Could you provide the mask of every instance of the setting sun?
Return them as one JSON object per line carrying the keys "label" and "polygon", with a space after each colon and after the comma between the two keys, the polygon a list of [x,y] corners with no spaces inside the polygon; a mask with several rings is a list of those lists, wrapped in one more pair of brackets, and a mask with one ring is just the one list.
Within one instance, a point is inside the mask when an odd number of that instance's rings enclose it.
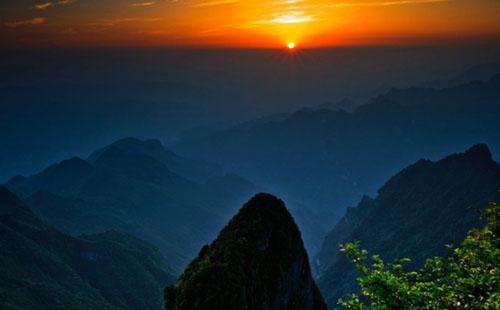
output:
{"label": "setting sun", "polygon": [[294,49],[295,47],[295,43],[291,42],[290,41],[287,45],[289,49]]}
{"label": "setting sun", "polygon": [[259,0],[250,2],[239,0],[123,1],[115,0],[99,1],[65,0],[16,1],[8,5],[0,5],[0,41],[8,46],[118,46],[253,47],[281,48],[293,41],[293,49],[297,49],[295,41],[300,41],[300,48],[360,45],[428,44],[448,42],[466,43],[470,41],[497,42],[500,37],[500,1],[488,0],[362,0],[356,1],[334,0]]}

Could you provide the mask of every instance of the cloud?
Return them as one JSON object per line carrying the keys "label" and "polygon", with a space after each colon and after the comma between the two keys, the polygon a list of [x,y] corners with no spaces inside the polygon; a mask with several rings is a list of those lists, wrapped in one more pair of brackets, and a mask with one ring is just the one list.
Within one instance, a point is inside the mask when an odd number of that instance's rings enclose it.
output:
{"label": "cloud", "polygon": [[169,34],[169,32],[165,30],[161,29],[161,30],[143,31],[139,31],[131,32],[132,35],[143,35],[156,36],[160,36]]}
{"label": "cloud", "polygon": [[34,8],[38,10],[43,10],[53,5],[53,3],[51,2],[46,2],[48,3],[38,4],[34,5]]}
{"label": "cloud", "polygon": [[390,1],[370,2],[357,2],[335,3],[324,5],[323,7],[337,8],[346,7],[359,7],[382,6],[390,6],[399,5],[416,4],[435,3],[450,2],[455,0],[398,0],[394,1]]}
{"label": "cloud", "polygon": [[140,7],[151,6],[156,4],[156,2],[141,2],[137,3],[132,3],[131,6],[136,7]]}
{"label": "cloud", "polygon": [[273,14],[273,15],[270,19],[266,19],[253,22],[253,24],[286,24],[301,23],[310,22],[316,20],[315,15],[309,15],[304,13],[306,12],[288,12],[290,13],[278,14]]}
{"label": "cloud", "polygon": [[326,11],[339,8],[362,7],[378,7],[404,5],[419,4],[426,4],[452,2],[456,0],[387,0],[383,1],[377,0],[373,1],[353,2],[336,2],[327,1],[297,0],[277,0],[273,2],[270,2],[271,5],[279,7],[279,12],[266,16],[263,19],[254,21],[245,25],[248,27],[253,27],[263,24],[286,24],[305,23],[317,21]]}
{"label": "cloud", "polygon": [[92,22],[88,24],[89,26],[98,27],[110,27],[114,26],[114,23],[113,23],[109,21],[101,21],[103,22],[97,21],[99,22]]}
{"label": "cloud", "polygon": [[140,18],[132,17],[130,18],[118,18],[111,20],[112,23],[116,23],[133,22],[154,22],[162,20],[159,18]]}
{"label": "cloud", "polygon": [[44,10],[50,7],[57,5],[64,5],[76,2],[76,0],[60,0],[56,2],[48,2],[34,5],[34,9],[40,10]]}
{"label": "cloud", "polygon": [[138,22],[142,22],[146,23],[151,22],[157,22],[163,20],[160,18],[144,18],[132,17],[129,17],[125,18],[118,18],[107,20],[103,20],[90,23],[89,26],[102,27],[112,27],[119,23]]}
{"label": "cloud", "polygon": [[222,5],[235,4],[240,2],[240,0],[210,0],[208,1],[202,2],[192,5],[192,7],[197,8],[204,7],[217,6]]}
{"label": "cloud", "polygon": [[44,23],[46,20],[45,18],[41,17],[37,17],[29,20],[18,21],[12,22],[5,22],[4,24],[5,26],[10,28],[14,28],[27,25],[35,25]]}
{"label": "cloud", "polygon": [[[270,4],[280,6],[287,6],[287,10],[294,9],[308,10],[312,9],[335,8],[363,7],[374,7],[393,6],[400,5],[423,4],[441,3],[448,2],[452,2],[456,0],[394,0],[382,1],[348,2],[343,2],[333,3],[329,2],[317,3],[311,3],[311,1],[301,0],[281,0]],[[298,4],[294,6],[290,6],[290,4]]]}
{"label": "cloud", "polygon": [[282,5],[287,5],[294,4],[306,1],[304,0],[282,0],[284,1],[280,1],[271,3],[271,5],[281,6]]}

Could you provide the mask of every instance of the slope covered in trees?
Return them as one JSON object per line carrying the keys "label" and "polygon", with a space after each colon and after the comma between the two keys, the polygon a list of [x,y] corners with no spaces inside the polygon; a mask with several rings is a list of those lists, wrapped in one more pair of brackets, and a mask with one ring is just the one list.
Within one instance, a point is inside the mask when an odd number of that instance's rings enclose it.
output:
{"label": "slope covered in trees", "polygon": [[321,275],[318,284],[326,300],[332,306],[347,293],[356,291],[356,279],[360,274],[343,254],[339,252],[339,243],[359,241],[370,252],[379,254],[382,259],[390,261],[399,258],[411,258],[411,263],[406,264],[409,269],[420,268],[428,257],[449,255],[449,251],[443,244],[458,244],[465,237],[467,230],[481,225],[476,214],[470,207],[485,207],[491,201],[500,200],[500,165],[493,161],[486,145],[475,145],[464,153],[454,154],[436,162],[421,160],[398,173],[380,188],[378,196],[374,199],[366,197],[354,208],[349,208],[344,216],[326,237],[322,249],[313,264]]}
{"label": "slope covered in trees", "polygon": [[[241,205],[262,188],[235,174],[228,173],[212,177],[215,167],[204,162],[186,159],[164,149],[158,140],[142,140],[127,138],[118,141],[91,154],[88,159],[72,158],[50,166],[39,173],[28,177],[18,176],[11,179],[6,186],[24,199],[38,216],[55,227],[71,234],[94,233],[112,229],[125,231],[144,239],[159,247],[177,272],[181,272],[202,246],[215,238],[218,232],[237,210],[237,206]],[[322,239],[329,227],[317,220],[323,218],[306,206],[290,202],[290,206],[298,224],[302,229],[307,248],[315,253],[320,249]]]}
{"label": "slope covered in trees", "polygon": [[362,274],[359,282],[367,302],[362,301],[355,294],[339,303],[348,310],[359,310],[378,309],[382,310],[403,309],[421,310],[462,309],[487,310],[500,308],[500,204],[491,203],[489,208],[479,213],[487,220],[486,226],[481,230],[475,229],[470,231],[465,239],[449,258],[434,257],[426,260],[425,267],[417,272],[405,272],[404,267],[404,262],[411,262],[410,258],[387,264],[377,255],[373,255],[370,264],[368,260],[368,251],[359,249],[359,243],[342,245],[343,250],[353,261]]}
{"label": "slope covered in trees", "polygon": [[170,310],[222,309],[289,310],[307,309],[314,310],[322,310],[326,307],[310,272],[309,262],[298,228],[283,202],[275,197],[267,194],[258,194],[248,201],[224,228],[214,242],[202,248],[197,258],[192,261],[179,279],[177,285],[165,288],[165,309]]}
{"label": "slope covered in trees", "polygon": [[36,217],[26,205],[4,187],[0,187],[0,308],[8,310],[21,309],[44,309],[48,310],[77,309],[114,310],[123,309],[160,309],[162,301],[162,289],[164,285],[175,281],[171,269],[160,252],[149,244],[127,234],[118,232],[108,232],[95,235],[87,235],[79,237],[71,237],[47,225]]}
{"label": "slope covered in trees", "polygon": [[219,167],[216,165],[206,162],[187,159],[165,149],[159,140],[154,139],[142,141],[135,138],[124,138],[92,153],[87,159],[88,162],[93,163],[98,160],[100,156],[110,148],[116,148],[130,155],[147,155],[157,160],[165,165],[174,173],[194,181],[204,182],[210,178],[220,174]]}
{"label": "slope covered in trees", "polygon": [[112,229],[125,231],[144,239],[159,247],[176,270],[181,270],[197,252],[200,246],[212,240],[225,222],[236,211],[229,207],[241,203],[257,191],[256,186],[240,178],[234,183],[235,176],[225,175],[210,179],[205,183],[198,183],[171,171],[170,166],[179,171],[184,171],[191,178],[204,178],[207,174],[207,165],[181,158],[165,150],[157,140],[143,141],[130,138],[119,141],[92,154],[88,161],[78,158],[72,158],[50,166],[39,173],[28,177],[17,176],[11,179],[6,186],[24,199],[43,220],[70,234],[94,233]]}

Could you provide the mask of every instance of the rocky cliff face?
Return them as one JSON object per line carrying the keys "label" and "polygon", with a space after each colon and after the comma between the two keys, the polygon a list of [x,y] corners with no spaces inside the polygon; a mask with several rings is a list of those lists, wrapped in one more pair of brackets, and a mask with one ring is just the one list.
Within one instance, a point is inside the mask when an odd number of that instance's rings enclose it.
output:
{"label": "rocky cliff face", "polygon": [[459,244],[471,228],[482,226],[477,214],[470,207],[481,208],[488,206],[488,202],[500,200],[500,165],[492,160],[491,153],[486,145],[480,144],[472,147],[464,153],[454,154],[436,162],[421,160],[403,170],[394,176],[381,188],[375,198],[364,197],[357,207],[348,209],[345,215],[326,237],[321,251],[314,261],[320,276],[317,283],[329,305],[334,306],[339,298],[344,298],[346,294],[357,292],[359,288],[356,278],[361,275],[344,253],[339,252],[339,243],[360,241],[361,247],[389,262],[395,259],[410,258],[411,262],[404,265],[408,270],[421,268],[427,258],[437,256],[447,256],[451,253],[443,244]]}
{"label": "rocky cliff face", "polygon": [[177,285],[165,288],[165,308],[169,310],[188,309],[250,309],[262,310],[273,309],[305,309],[312,310],[327,309],[314,281],[311,276],[308,257],[303,245],[300,233],[292,217],[281,200],[266,194],[258,194],[248,201],[220,233],[218,237],[213,243],[202,248],[197,258],[192,261],[178,281]]}

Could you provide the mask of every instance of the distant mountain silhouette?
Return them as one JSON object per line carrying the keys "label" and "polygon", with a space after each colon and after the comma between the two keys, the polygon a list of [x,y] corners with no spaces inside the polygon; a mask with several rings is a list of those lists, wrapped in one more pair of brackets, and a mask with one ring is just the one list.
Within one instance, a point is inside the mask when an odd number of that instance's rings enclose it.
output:
{"label": "distant mountain silhouette", "polygon": [[351,100],[346,98],[344,98],[344,99],[337,102],[331,103],[333,102],[326,102],[316,106],[309,107],[303,108],[306,110],[320,110],[324,109],[334,111],[340,111],[342,110],[347,112],[351,112],[355,110],[357,106],[357,104]]}
{"label": "distant mountain silhouette", "polygon": [[268,194],[258,194],[246,203],[221,232],[213,243],[202,248],[197,258],[190,263],[176,285],[165,289],[165,306],[166,310],[227,309],[283,310],[308,309],[327,309],[311,275],[308,257],[303,245],[298,227],[282,201]]}
{"label": "distant mountain silhouette", "polygon": [[[160,248],[177,271],[181,271],[196,254],[200,246],[213,240],[217,233],[236,211],[235,206],[241,205],[256,193],[265,189],[236,174],[230,173],[210,177],[203,162],[186,159],[165,150],[158,140],[143,141],[127,137],[93,153],[87,160],[72,158],[50,166],[41,172],[29,177],[18,176],[11,179],[6,185],[25,200],[38,216],[55,227],[71,234],[94,233],[112,229],[123,230],[147,240]],[[327,213],[319,213],[312,210],[312,206],[307,206],[289,201],[297,222],[303,231],[308,250],[315,254],[319,250],[323,236],[329,230],[330,222],[323,219],[332,217]],[[204,182],[195,182],[188,178],[197,175],[193,179],[208,179]],[[171,167],[176,168],[177,172],[187,173],[188,177],[172,172]]]}
{"label": "distant mountain silhouette", "polygon": [[484,109],[490,106],[498,106],[498,89],[497,87],[500,83],[500,74],[494,74],[486,81],[477,80],[453,87],[440,89],[413,87],[406,89],[392,89],[386,93],[380,95],[373,99],[372,103],[383,103],[390,102],[405,106],[414,105],[434,105],[435,107],[444,108],[451,106],[457,106],[457,108],[464,108],[457,105],[473,106]]}
{"label": "distant mountain silhouette", "polygon": [[69,191],[74,186],[83,178],[89,176],[93,171],[93,167],[87,162],[82,159],[74,157],[56,164],[51,165],[42,172],[28,178],[21,176],[17,176],[8,181],[8,187],[22,189],[23,194],[26,193],[31,193],[38,190],[44,190],[54,192],[62,192]]}
{"label": "distant mountain silhouette", "polygon": [[455,87],[462,84],[469,83],[472,81],[486,81],[496,74],[500,73],[500,63],[496,62],[497,63],[486,63],[477,65],[470,68],[464,72],[460,74],[447,79],[440,80],[430,81],[417,85],[418,87],[423,88],[446,88]]}
{"label": "distant mountain silhouette", "polygon": [[205,181],[211,177],[216,176],[219,172],[219,167],[204,161],[190,160],[179,156],[165,149],[159,140],[152,139],[144,141],[134,138],[124,138],[92,153],[87,159],[88,162],[93,163],[106,151],[111,148],[116,148],[129,155],[143,155],[152,157],[165,165],[173,172],[191,180],[200,182]]}
{"label": "distant mountain silhouette", "polygon": [[479,142],[487,143],[495,154],[500,154],[500,124],[497,119],[500,114],[500,74],[484,82],[477,81],[450,88],[439,90],[424,88],[394,89],[376,98],[368,104],[360,106],[353,112],[304,109],[291,114],[287,119],[243,128],[237,127],[219,132],[208,137],[184,140],[173,146],[173,150],[181,155],[216,162],[244,177],[280,195],[317,209],[334,211],[341,216],[346,205],[353,205],[365,194],[374,194],[377,188],[394,173],[422,157],[436,159]]}
{"label": "distant mountain silhouette", "polygon": [[30,177],[15,177],[6,184],[10,189],[22,196],[43,220],[70,234],[95,233],[112,229],[123,230],[146,240],[159,247],[176,270],[181,270],[197,252],[200,246],[212,240],[235,211],[234,206],[239,205],[259,190],[255,185],[235,175],[227,175],[209,178],[206,183],[196,183],[170,170],[171,166],[190,175],[201,177],[206,166],[199,162],[187,160],[166,151],[157,140],[142,141],[129,138],[117,142],[92,154],[88,161],[78,158],[74,158],[52,165],[43,171]]}
{"label": "distant mountain silhouette", "polygon": [[484,208],[491,201],[498,201],[500,197],[500,165],[492,160],[490,151],[486,145],[480,144],[472,147],[464,153],[451,155],[436,162],[421,160],[399,172],[380,188],[375,198],[364,197],[355,208],[349,208],[344,216],[326,237],[322,249],[313,262],[313,266],[318,270],[321,276],[318,281],[319,286],[329,305],[334,306],[339,298],[344,298],[345,294],[357,291],[356,278],[360,276],[352,263],[339,249],[339,243],[352,242],[357,240],[361,242],[361,247],[389,262],[395,259],[410,258],[412,263],[407,264],[408,268],[418,268],[423,266],[426,258],[437,256],[446,256],[451,254],[444,244],[458,244],[464,239],[466,232],[472,228],[481,226],[476,213],[470,207]]}
{"label": "distant mountain silhouette", "polygon": [[162,286],[175,281],[170,268],[162,254],[155,248],[143,241],[124,233],[114,231],[93,235],[71,237],[47,225],[36,217],[22,201],[4,187],[0,186],[0,309],[94,309],[99,310],[132,309],[160,309],[162,302]]}

